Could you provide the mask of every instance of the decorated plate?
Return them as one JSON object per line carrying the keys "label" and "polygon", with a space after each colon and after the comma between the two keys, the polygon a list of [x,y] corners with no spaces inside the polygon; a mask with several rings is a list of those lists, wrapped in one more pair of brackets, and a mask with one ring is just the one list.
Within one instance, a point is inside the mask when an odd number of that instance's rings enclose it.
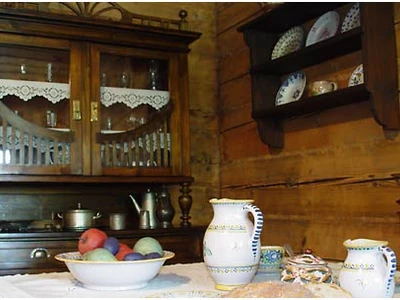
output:
{"label": "decorated plate", "polygon": [[303,46],[304,40],[304,31],[302,27],[301,26],[297,26],[290,29],[283,34],[275,45],[273,50],[272,52],[271,59],[273,60],[280,57],[288,54],[298,50]]}
{"label": "decorated plate", "polygon": [[359,3],[356,3],[350,8],[345,17],[342,23],[341,30],[342,33],[350,30],[360,26],[360,12]]}
{"label": "decorated plate", "polygon": [[299,100],[303,93],[306,83],[306,76],[304,72],[299,71],[291,74],[286,78],[284,82],[281,86],[276,96],[275,103],[276,105],[280,105],[288,103]]}
{"label": "decorated plate", "polygon": [[212,291],[176,291],[174,292],[168,292],[150,295],[145,298],[220,298],[222,294],[223,293]]}
{"label": "decorated plate", "polygon": [[353,72],[350,77],[348,83],[348,85],[349,87],[357,85],[365,83],[364,82],[363,70],[363,66],[361,63]]}
{"label": "decorated plate", "polygon": [[335,35],[338,29],[340,18],[339,14],[334,11],[329,11],[321,16],[314,24],[310,30],[308,34],[306,42],[306,47],[311,45],[329,38]]}

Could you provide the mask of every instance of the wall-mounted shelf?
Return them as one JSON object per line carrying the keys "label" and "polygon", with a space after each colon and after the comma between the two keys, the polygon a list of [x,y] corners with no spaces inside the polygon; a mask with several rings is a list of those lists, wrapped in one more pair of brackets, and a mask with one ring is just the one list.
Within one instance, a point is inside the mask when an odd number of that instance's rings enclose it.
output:
{"label": "wall-mounted shelf", "polygon": [[[294,26],[302,26],[306,29],[312,21],[330,10],[336,10],[341,14],[340,25],[345,14],[353,4],[343,3],[285,3],[242,26],[238,30],[243,33],[246,42],[250,50],[251,66],[250,71],[252,83],[252,117],[257,121],[260,138],[265,144],[275,148],[284,148],[284,141],[283,122],[290,117],[316,112],[354,103],[369,101],[371,105],[371,114],[384,129],[395,130],[400,129],[400,121],[398,97],[396,44],[393,15],[393,3],[359,3],[360,11],[360,26],[342,33],[339,28],[338,32],[335,36],[273,60],[270,59],[273,48],[283,33]],[[282,83],[282,76],[309,67],[319,67],[319,65],[359,51],[364,72],[364,84],[356,86],[344,87],[332,93],[312,97],[308,97],[305,92],[298,101],[276,106],[275,97]],[[309,33],[305,30],[305,37]]]}

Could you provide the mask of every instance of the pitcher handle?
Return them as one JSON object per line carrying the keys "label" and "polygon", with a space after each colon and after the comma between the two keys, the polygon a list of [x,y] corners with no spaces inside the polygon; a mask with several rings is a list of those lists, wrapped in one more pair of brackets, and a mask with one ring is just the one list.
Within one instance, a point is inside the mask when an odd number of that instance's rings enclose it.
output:
{"label": "pitcher handle", "polygon": [[253,231],[251,235],[251,246],[254,258],[257,256],[258,244],[263,226],[263,215],[260,209],[256,206],[252,204],[245,204],[242,209],[249,211],[253,216],[254,220],[254,224]]}
{"label": "pitcher handle", "polygon": [[396,271],[396,267],[397,261],[395,253],[392,249],[386,246],[379,246],[379,251],[383,253],[383,254],[386,258],[387,262],[386,283],[386,297],[390,297],[394,296],[389,293],[393,292],[391,291],[392,281],[394,280],[394,276]]}

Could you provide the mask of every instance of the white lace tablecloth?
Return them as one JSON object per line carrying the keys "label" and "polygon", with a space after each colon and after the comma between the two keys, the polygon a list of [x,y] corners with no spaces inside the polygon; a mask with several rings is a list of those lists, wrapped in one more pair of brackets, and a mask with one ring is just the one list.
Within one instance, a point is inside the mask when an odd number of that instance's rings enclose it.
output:
{"label": "white lace tablecloth", "polygon": [[[0,277],[0,298],[83,298],[111,298],[126,297],[135,298],[155,296],[169,292],[192,292],[192,291],[225,293],[214,288],[214,281],[209,275],[204,263],[194,263],[192,264],[179,264],[163,266],[160,272],[147,286],[140,289],[121,291],[96,291],[83,288],[79,282],[73,278],[69,272],[58,272],[29,275],[18,275],[4,276]],[[270,275],[261,274],[257,274],[253,281],[258,281],[275,280],[276,278]]]}
{"label": "white lace tablecloth", "polygon": [[[214,282],[208,273],[204,263],[194,263],[192,264],[179,264],[163,266],[159,274],[146,286],[140,289],[121,291],[99,291],[83,288],[81,284],[68,272],[58,272],[29,275],[13,275],[0,277],[0,298],[111,298],[127,298],[158,297],[176,297],[180,296],[186,298],[197,296],[201,297],[209,295],[215,296],[217,293],[221,295],[227,292],[214,289]],[[279,280],[279,273],[257,273],[252,282]],[[394,297],[399,298],[400,296],[397,285]]]}

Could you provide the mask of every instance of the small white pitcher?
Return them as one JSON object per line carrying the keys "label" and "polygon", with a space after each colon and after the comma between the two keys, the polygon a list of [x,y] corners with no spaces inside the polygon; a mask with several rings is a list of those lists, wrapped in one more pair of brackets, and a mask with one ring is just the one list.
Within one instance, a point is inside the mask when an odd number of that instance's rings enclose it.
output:
{"label": "small white pitcher", "polygon": [[354,240],[347,240],[342,244],[348,249],[348,254],[339,275],[339,280],[340,286],[349,291],[353,297],[378,298],[389,298],[393,297],[395,284],[394,279],[394,275],[396,271],[396,256],[393,250],[386,246],[389,242],[364,239],[358,239]]}

